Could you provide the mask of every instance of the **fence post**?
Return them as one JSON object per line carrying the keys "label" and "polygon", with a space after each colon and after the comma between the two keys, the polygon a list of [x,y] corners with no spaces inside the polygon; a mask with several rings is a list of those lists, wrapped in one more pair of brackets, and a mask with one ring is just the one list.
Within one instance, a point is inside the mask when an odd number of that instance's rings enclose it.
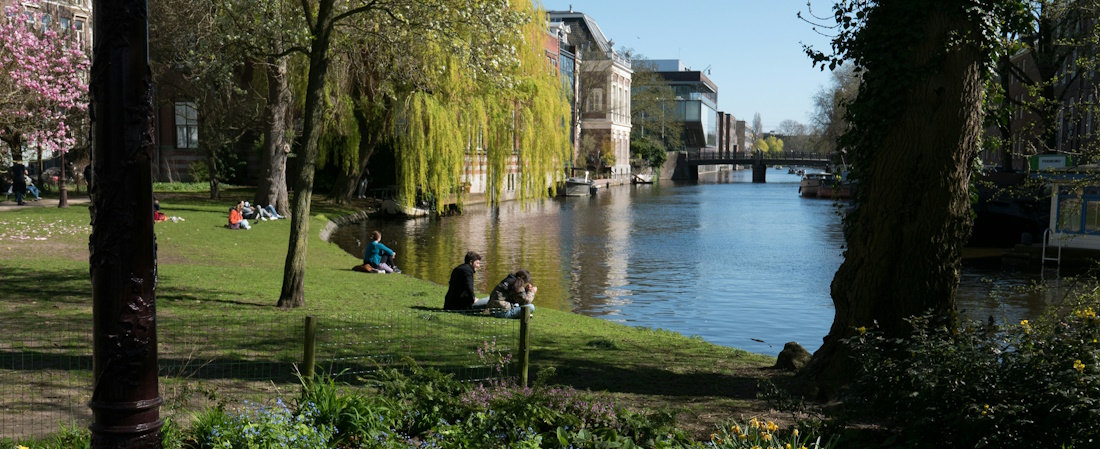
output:
{"label": "fence post", "polygon": [[316,321],[315,316],[305,316],[304,340],[303,369],[302,373],[305,378],[310,380],[314,377],[315,359]]}
{"label": "fence post", "polygon": [[529,341],[531,311],[531,307],[522,307],[523,310],[520,316],[520,332],[519,341],[520,363],[520,385],[526,388],[528,384],[529,362]]}

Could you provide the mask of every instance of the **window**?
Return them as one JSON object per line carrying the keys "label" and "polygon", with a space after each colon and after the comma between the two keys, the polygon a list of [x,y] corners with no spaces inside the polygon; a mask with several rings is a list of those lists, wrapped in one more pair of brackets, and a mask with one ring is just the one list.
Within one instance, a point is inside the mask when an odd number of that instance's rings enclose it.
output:
{"label": "window", "polygon": [[60,33],[64,34],[71,30],[71,22],[69,18],[64,17],[59,18]]}
{"label": "window", "polygon": [[198,131],[197,112],[195,103],[191,102],[177,102],[175,105],[176,147],[179,148],[198,148]]}
{"label": "window", "polygon": [[77,38],[78,42],[85,43],[85,21],[79,18],[76,18],[74,24],[74,28]]}
{"label": "window", "polygon": [[595,88],[590,91],[589,97],[586,102],[586,112],[596,112],[603,111],[603,89]]}
{"label": "window", "polygon": [[1084,228],[1084,233],[1095,233],[1100,230],[1100,202],[1094,201],[1088,201],[1086,204]]}

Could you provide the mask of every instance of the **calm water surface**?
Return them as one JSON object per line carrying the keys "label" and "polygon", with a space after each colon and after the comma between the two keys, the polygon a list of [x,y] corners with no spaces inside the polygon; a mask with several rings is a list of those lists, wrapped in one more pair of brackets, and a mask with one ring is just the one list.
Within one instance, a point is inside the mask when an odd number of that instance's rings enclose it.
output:
{"label": "calm water surface", "polygon": [[[632,325],[666,329],[700,337],[713,343],[771,355],[778,354],[785,342],[797,341],[812,352],[818,348],[833,319],[834,311],[829,292],[830,283],[843,258],[840,218],[832,201],[799,198],[797,177],[784,171],[770,170],[766,184],[751,184],[751,171],[722,172],[688,185],[667,181],[654,185],[612,187],[591,198],[558,198],[525,205],[511,202],[494,209],[481,205],[469,206],[461,216],[400,221],[373,220],[337,230],[332,240],[359,258],[371,230],[381,230],[384,242],[398,253],[398,264],[406,274],[446,285],[450,272],[470,249],[479,252],[487,259],[476,279],[479,292],[487,292],[509,272],[521,267],[530,270],[539,289],[535,305],[583,314]],[[1016,291],[1031,284],[1036,275],[992,267],[966,266],[960,288],[959,307],[967,316],[1015,320],[1034,315],[1048,298],[1038,294]]]}

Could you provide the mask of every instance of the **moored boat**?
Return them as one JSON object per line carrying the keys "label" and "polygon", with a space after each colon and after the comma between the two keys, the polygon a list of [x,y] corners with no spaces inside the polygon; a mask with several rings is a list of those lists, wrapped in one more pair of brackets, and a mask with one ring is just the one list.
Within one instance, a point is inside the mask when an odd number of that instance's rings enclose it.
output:
{"label": "moored boat", "polygon": [[562,192],[563,196],[586,196],[593,195],[597,191],[593,180],[588,179],[587,174],[584,178],[578,177],[570,177],[565,180]]}
{"label": "moored boat", "polygon": [[801,181],[799,192],[803,197],[819,197],[819,191],[822,185],[832,182],[834,175],[831,173],[805,173]]}

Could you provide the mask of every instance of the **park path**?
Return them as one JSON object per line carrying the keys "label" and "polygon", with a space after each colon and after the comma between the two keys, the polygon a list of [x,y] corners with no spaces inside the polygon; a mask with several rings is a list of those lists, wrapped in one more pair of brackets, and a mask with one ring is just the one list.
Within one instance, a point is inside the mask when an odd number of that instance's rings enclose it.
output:
{"label": "park path", "polygon": [[[58,207],[59,198],[44,198],[39,201],[33,201],[33,197],[22,206],[18,206],[13,197],[9,200],[0,201],[0,213],[7,212],[30,207]],[[89,197],[85,196],[68,195],[68,201],[69,207],[87,207],[90,203]]]}

